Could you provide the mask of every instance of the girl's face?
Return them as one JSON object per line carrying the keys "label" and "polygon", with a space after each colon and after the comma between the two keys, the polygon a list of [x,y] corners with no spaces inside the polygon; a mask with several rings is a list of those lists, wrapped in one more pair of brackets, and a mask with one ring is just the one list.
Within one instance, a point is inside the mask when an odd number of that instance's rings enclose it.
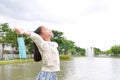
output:
{"label": "girl's face", "polygon": [[46,38],[48,38],[49,36],[49,38],[53,37],[53,34],[51,30],[46,27],[43,26],[41,30],[41,34]]}

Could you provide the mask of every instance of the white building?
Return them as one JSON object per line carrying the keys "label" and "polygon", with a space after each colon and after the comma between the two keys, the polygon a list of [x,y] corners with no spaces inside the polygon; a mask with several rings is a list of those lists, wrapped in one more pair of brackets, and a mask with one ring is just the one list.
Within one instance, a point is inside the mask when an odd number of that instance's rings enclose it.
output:
{"label": "white building", "polygon": [[[6,50],[11,51],[12,49],[11,45],[9,44],[10,45],[5,45],[4,50]],[[2,57],[2,43],[0,43],[0,60]]]}

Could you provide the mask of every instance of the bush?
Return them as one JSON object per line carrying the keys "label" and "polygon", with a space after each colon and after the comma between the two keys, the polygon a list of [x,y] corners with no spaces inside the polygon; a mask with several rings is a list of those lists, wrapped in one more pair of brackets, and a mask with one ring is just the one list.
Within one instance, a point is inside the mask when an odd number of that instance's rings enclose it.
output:
{"label": "bush", "polygon": [[60,55],[60,59],[70,59],[72,57],[69,55]]}

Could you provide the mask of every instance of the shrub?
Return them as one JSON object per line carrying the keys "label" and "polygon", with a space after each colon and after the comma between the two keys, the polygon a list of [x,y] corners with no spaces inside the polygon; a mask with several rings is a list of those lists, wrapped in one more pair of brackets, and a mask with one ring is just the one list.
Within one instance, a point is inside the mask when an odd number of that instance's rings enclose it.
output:
{"label": "shrub", "polygon": [[60,59],[70,59],[72,57],[69,55],[60,55]]}

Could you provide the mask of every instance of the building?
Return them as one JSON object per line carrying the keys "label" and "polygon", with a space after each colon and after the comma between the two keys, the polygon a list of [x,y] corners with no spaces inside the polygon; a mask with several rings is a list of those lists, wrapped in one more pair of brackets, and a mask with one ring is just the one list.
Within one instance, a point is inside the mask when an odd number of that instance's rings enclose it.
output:
{"label": "building", "polygon": [[[10,44],[6,45],[5,45],[4,49],[6,53],[7,50],[11,55],[10,51],[11,53],[12,51],[11,52],[12,48]],[[2,43],[0,43],[0,59],[2,59]],[[4,55],[3,56],[4,58]]]}

